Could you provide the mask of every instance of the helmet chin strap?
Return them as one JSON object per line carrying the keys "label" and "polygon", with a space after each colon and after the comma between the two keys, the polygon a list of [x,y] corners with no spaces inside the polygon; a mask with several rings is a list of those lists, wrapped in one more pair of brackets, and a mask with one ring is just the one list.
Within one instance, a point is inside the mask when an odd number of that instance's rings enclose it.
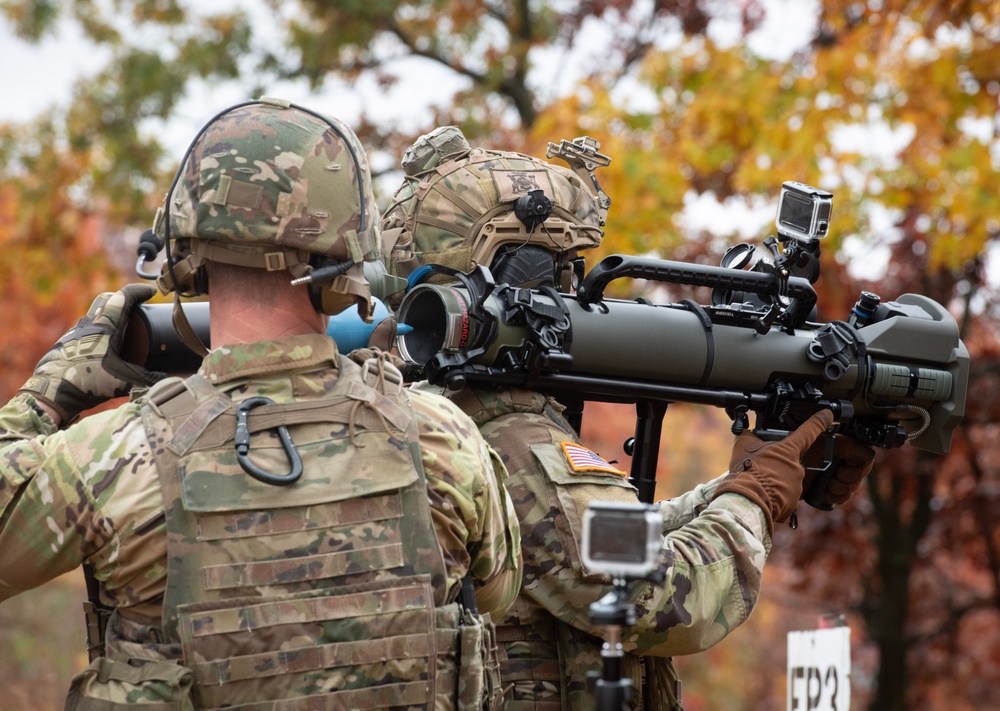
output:
{"label": "helmet chin strap", "polygon": [[201,357],[207,356],[209,350],[207,346],[202,342],[190,324],[183,309],[179,292],[174,291],[174,304],[172,316],[173,325],[176,332],[183,343],[195,353]]}

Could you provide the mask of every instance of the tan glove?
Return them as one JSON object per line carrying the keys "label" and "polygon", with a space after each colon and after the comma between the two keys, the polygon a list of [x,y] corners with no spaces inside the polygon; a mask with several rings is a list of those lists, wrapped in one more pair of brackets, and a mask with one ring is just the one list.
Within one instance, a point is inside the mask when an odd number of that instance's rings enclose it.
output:
{"label": "tan glove", "polygon": [[390,316],[381,320],[373,329],[368,339],[366,346],[388,352],[394,348],[397,331],[397,323],[394,316]]}
{"label": "tan glove", "polygon": [[[835,434],[832,448],[828,454],[826,438],[821,438],[807,451],[803,459],[806,469],[803,498],[813,507],[823,510],[828,510],[849,500],[872,469],[875,452],[873,448],[851,437]],[[827,456],[831,460],[826,471],[817,472],[816,469],[827,464]]]}
{"label": "tan glove", "polygon": [[823,410],[813,416],[781,441],[769,442],[762,441],[748,430],[743,432],[735,441],[732,451],[729,472],[716,488],[713,499],[724,493],[738,493],[756,503],[764,512],[768,525],[769,532],[773,532],[774,523],[781,523],[789,519],[803,493],[805,470],[801,460],[803,456],[816,440],[835,421],[831,410]]}
{"label": "tan glove", "polygon": [[30,394],[56,412],[63,425],[69,425],[82,412],[110,399],[126,395],[134,385],[150,386],[166,375],[148,370],[140,366],[124,362],[120,356],[126,328],[132,308],[150,298],[158,291],[152,285],[132,284],[119,291],[102,293],[93,302],[87,314],[54,345],[39,362],[33,374],[19,391]]}
{"label": "tan glove", "polygon": [[374,347],[366,347],[356,349],[347,354],[346,357],[358,364],[362,366],[371,359],[382,359],[401,371],[407,367],[408,363],[397,355],[382,350]]}

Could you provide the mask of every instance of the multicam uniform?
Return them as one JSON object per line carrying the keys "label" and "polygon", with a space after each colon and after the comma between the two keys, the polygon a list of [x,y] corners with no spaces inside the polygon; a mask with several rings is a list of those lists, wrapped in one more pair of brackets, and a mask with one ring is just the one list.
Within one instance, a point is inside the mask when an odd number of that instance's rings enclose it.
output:
{"label": "multicam uniform", "polygon": [[[399,388],[399,372],[376,357],[360,365],[338,355],[332,340],[318,334],[215,349],[193,379],[161,381],[144,396],[59,432],[30,395],[20,394],[0,410],[0,522],[0,601],[86,563],[93,567],[106,603],[118,609],[109,628],[109,651],[147,660],[181,660],[194,674],[175,664],[100,666],[77,693],[86,696],[98,675],[110,676],[134,701],[142,674],[174,687],[194,684],[199,709],[254,702],[244,708],[272,708],[264,700],[308,696],[312,702],[363,707],[449,705],[464,675],[458,665],[478,663],[471,647],[488,644],[488,633],[459,625],[464,612],[454,604],[467,571],[480,587],[480,610],[499,614],[511,604],[519,586],[517,526],[498,480],[491,454],[467,417],[444,399]],[[234,404],[259,395],[275,402],[250,414],[251,461],[264,470],[283,475],[291,464],[274,430],[285,423],[305,468],[296,486],[272,486],[252,479],[236,464]],[[459,689],[459,708],[463,697],[476,698],[476,690]],[[378,682],[381,696],[366,688]]]}
{"label": "multicam uniform", "polygon": [[[570,464],[572,451],[587,455],[553,399],[522,389],[493,390],[476,387],[447,395],[474,419],[487,441],[499,452],[510,474],[506,484],[520,519],[524,567],[522,591],[514,607],[497,625],[507,711],[574,711],[595,707],[586,685],[587,671],[600,671],[601,631],[589,623],[589,605],[611,589],[606,579],[586,572],[581,561],[582,517],[591,500],[637,502],[636,492],[616,469],[595,457],[587,464]],[[413,277],[423,265],[439,264],[465,271],[476,265],[489,266],[497,283],[558,285],[569,291],[576,253],[599,245],[610,201],[597,184],[593,169],[611,160],[595,152],[600,144],[585,137],[549,147],[549,153],[565,160],[570,170],[525,155],[471,147],[457,127],[441,127],[411,145],[402,163],[406,176],[381,220],[383,257],[391,274]],[[639,691],[632,706],[647,709],[679,709],[679,688],[669,655],[694,653],[709,648],[746,619],[756,599],[770,540],[762,510],[742,496],[727,494],[712,502],[717,483],[711,482],[662,505],[666,578],[663,588],[648,587],[638,601],[638,622],[624,632],[625,672]],[[551,203],[551,215],[538,225],[518,217],[517,200],[539,190]]]}
{"label": "multicam uniform", "polygon": [[[610,590],[606,578],[586,573],[581,560],[582,516],[591,500],[636,502],[636,492],[615,469],[596,458],[590,464],[573,464],[569,457],[578,441],[554,400],[525,389],[490,390],[466,388],[448,396],[474,419],[488,443],[499,452],[510,474],[506,484],[520,520],[524,569],[521,594],[507,616],[497,620],[497,636],[501,646],[501,678],[507,692],[505,707],[508,711],[576,711],[595,708],[593,696],[586,688],[587,671],[600,671],[601,631],[589,623],[589,605]],[[638,600],[636,625],[623,631],[626,654],[623,672],[631,677],[637,692],[632,708],[679,709],[679,687],[669,656],[704,651],[746,620],[758,596],[763,565],[771,543],[762,509],[742,496],[727,493],[713,502],[714,480],[662,504],[666,581],[663,587],[649,586]],[[424,384],[421,389],[438,390]]]}

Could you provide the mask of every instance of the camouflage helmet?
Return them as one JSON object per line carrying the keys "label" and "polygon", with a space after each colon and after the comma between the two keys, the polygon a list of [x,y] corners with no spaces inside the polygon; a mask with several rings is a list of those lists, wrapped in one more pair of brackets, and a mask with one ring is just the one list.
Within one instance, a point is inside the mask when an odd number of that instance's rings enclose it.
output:
{"label": "camouflage helmet", "polygon": [[[560,156],[574,169],[564,168],[521,153],[472,148],[458,127],[447,125],[419,138],[406,152],[402,161],[405,177],[381,221],[382,257],[390,274],[406,277],[422,264],[439,264],[466,271],[477,265],[489,266],[506,245],[538,245],[559,258],[572,251],[599,246],[610,200],[597,184],[593,171],[597,165],[606,165],[610,160],[595,151],[600,145],[590,137],[550,145],[547,157]],[[551,203],[551,215],[537,225],[522,221],[514,212],[517,200],[540,189]]]}
{"label": "camouflage helmet", "polygon": [[370,303],[370,290],[363,274],[363,262],[378,260],[378,216],[366,154],[354,132],[340,121],[279,99],[266,98],[229,107],[204,126],[189,148],[154,223],[154,232],[166,243],[168,258],[157,284],[165,292],[205,293],[204,263],[214,261],[269,270],[288,270],[292,277],[309,281],[314,270],[337,264],[343,272],[312,287],[317,305],[324,313],[335,313],[357,301],[364,315]]}

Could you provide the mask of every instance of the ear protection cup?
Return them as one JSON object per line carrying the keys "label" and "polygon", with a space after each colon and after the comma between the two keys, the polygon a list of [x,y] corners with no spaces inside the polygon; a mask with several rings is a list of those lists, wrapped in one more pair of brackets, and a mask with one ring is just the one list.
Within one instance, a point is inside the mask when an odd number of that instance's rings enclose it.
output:
{"label": "ear protection cup", "polygon": [[521,245],[523,246],[503,248],[493,261],[490,269],[497,284],[506,284],[522,286],[530,286],[555,285],[555,261],[552,253],[541,247],[534,245]]}
{"label": "ear protection cup", "polygon": [[335,315],[353,306],[357,303],[354,296],[334,291],[325,284],[314,284],[308,284],[308,291],[311,303],[318,312],[330,316]]}

